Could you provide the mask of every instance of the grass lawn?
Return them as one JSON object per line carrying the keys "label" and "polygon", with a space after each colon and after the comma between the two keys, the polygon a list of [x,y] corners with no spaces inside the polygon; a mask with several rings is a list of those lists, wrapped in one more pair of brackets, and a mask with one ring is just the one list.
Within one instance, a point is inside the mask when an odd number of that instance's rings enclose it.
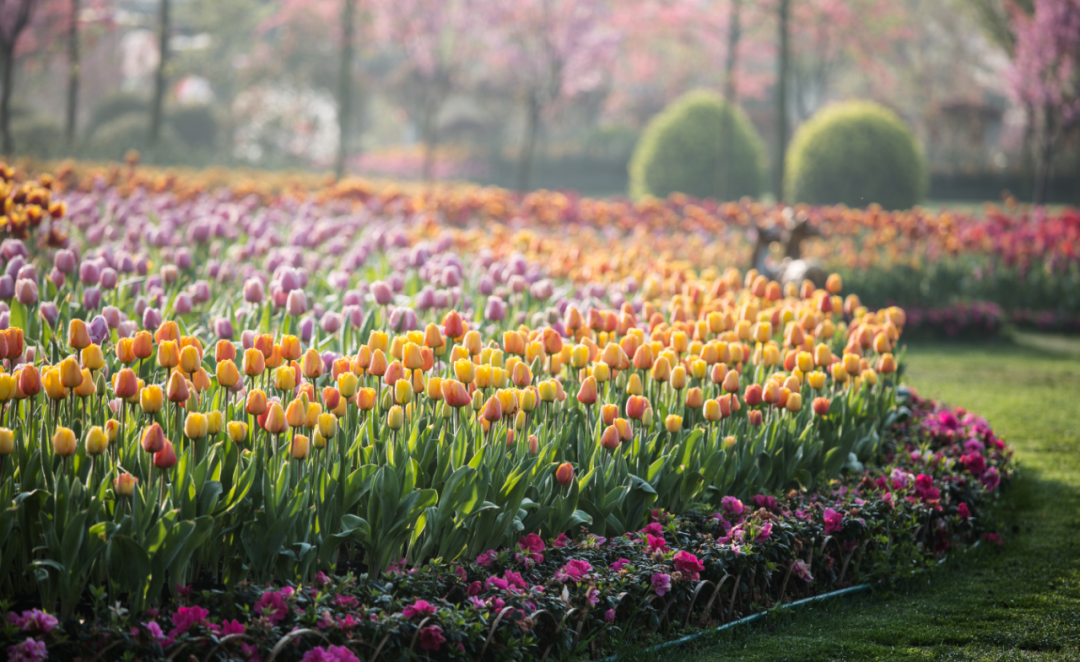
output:
{"label": "grass lawn", "polygon": [[665,662],[891,660],[1080,660],[1080,344],[1075,341],[1039,342],[1023,336],[1022,345],[1002,344],[967,347],[959,345],[921,345],[910,347],[908,380],[921,394],[959,405],[987,417],[998,433],[1015,447],[1023,473],[1004,497],[1000,509],[1005,548],[985,545],[955,558],[930,573],[887,592],[837,600],[741,628],[737,633],[712,634],[684,647],[652,655],[640,655],[640,660],[664,658]]}

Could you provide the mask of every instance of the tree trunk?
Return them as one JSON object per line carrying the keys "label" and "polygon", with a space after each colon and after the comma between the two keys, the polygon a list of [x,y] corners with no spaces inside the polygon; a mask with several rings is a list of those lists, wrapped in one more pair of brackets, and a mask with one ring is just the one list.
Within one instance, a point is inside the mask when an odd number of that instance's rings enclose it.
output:
{"label": "tree trunk", "polygon": [[782,199],[784,194],[784,177],[786,150],[788,138],[787,107],[787,93],[789,73],[788,69],[789,61],[789,30],[790,0],[780,0],[778,10],[778,38],[779,42],[777,72],[777,128],[774,182],[775,195],[778,201]]}
{"label": "tree trunk", "polygon": [[159,50],[159,62],[155,74],[148,142],[150,146],[155,145],[159,139],[162,121],[166,79],[166,71],[169,41],[169,11],[170,0],[159,0],[158,32]]}
{"label": "tree trunk", "polygon": [[10,130],[10,102],[12,91],[14,60],[13,42],[11,48],[7,48],[0,56],[0,64],[3,90],[0,94],[0,146],[4,155],[11,155],[14,150],[14,145]]}
{"label": "tree trunk", "polygon": [[523,143],[517,173],[517,190],[524,191],[528,189],[531,167],[539,125],[540,115],[540,106],[535,91],[530,90],[527,99],[527,122],[525,139]]}
{"label": "tree trunk", "polygon": [[345,173],[346,161],[348,155],[350,119],[352,114],[352,67],[354,44],[355,0],[343,0],[342,15],[342,34],[341,59],[339,75],[338,100],[339,141],[335,165],[335,174],[339,179]]}
{"label": "tree trunk", "polygon": [[1039,136],[1035,166],[1035,175],[1032,199],[1033,205],[1041,205],[1046,203],[1053,152],[1053,141],[1051,137],[1049,127],[1050,123],[1049,110],[1044,110],[1044,119]]}
{"label": "tree trunk", "polygon": [[78,30],[78,25],[80,6],[80,0],[71,0],[71,14],[68,43],[69,66],[65,134],[66,141],[69,149],[72,145],[75,138],[77,119],[77,110],[80,68]]}
{"label": "tree trunk", "polygon": [[718,155],[719,167],[717,198],[719,200],[726,196],[732,196],[733,153],[728,143],[733,131],[734,112],[737,102],[736,82],[737,50],[741,35],[740,17],[742,0],[731,0],[731,11],[725,67],[724,90],[723,95],[727,111],[722,117],[719,145],[720,151]]}

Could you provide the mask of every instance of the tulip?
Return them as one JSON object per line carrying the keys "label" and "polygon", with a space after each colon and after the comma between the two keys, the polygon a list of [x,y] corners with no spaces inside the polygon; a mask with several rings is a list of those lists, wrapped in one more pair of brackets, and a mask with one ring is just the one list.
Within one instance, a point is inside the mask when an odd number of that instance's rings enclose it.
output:
{"label": "tulip", "polygon": [[92,343],[86,323],[82,320],[77,318],[70,320],[68,328],[68,345],[74,349],[80,350],[88,346]]}
{"label": "tulip", "polygon": [[312,348],[304,353],[301,363],[301,371],[305,378],[314,380],[321,376],[324,371],[324,363],[318,352]]}
{"label": "tulip", "polygon": [[73,388],[80,385],[83,380],[82,372],[78,363],[74,357],[67,357],[60,362],[59,367],[59,375],[60,383],[66,388]]}
{"label": "tulip", "polygon": [[177,459],[173,445],[170,441],[165,440],[163,448],[154,454],[154,466],[160,469],[165,470],[169,469],[176,465]]}
{"label": "tulip", "polygon": [[154,414],[161,410],[163,406],[164,396],[161,387],[157,385],[151,385],[142,389],[139,393],[139,403],[144,413],[150,414]]}
{"label": "tulip", "polygon": [[414,391],[410,382],[406,379],[401,379],[396,382],[394,386],[394,398],[396,403],[403,406],[413,402]]}
{"label": "tulip", "polygon": [[763,390],[761,386],[757,384],[751,384],[746,389],[744,396],[744,400],[747,405],[752,407],[760,404],[763,399]]}
{"label": "tulip", "polygon": [[574,477],[574,469],[572,464],[568,462],[565,462],[558,467],[555,474],[556,479],[559,484],[566,486],[570,484]]}
{"label": "tulip", "polygon": [[228,438],[234,443],[241,443],[247,439],[248,432],[246,423],[238,421],[229,421],[226,427]]}
{"label": "tulip", "polygon": [[190,439],[195,440],[200,439],[206,436],[208,432],[208,422],[207,417],[203,414],[198,412],[188,413],[183,428],[184,435]]}
{"label": "tulip", "polygon": [[641,420],[645,413],[649,408],[649,401],[644,397],[635,395],[629,398],[626,405],[626,413],[628,419],[635,420]]}
{"label": "tulip", "polygon": [[58,456],[67,458],[74,455],[76,451],[77,441],[75,434],[70,428],[62,427],[58,427],[52,438],[52,442],[54,453]]}
{"label": "tulip", "polygon": [[608,450],[613,451],[619,448],[620,444],[620,436],[616,427],[613,424],[609,425],[602,431],[601,442],[602,447]]}
{"label": "tulip", "polygon": [[268,402],[266,394],[261,389],[252,389],[247,395],[245,405],[245,410],[249,415],[260,416],[266,413],[268,406]]}
{"label": "tulip", "polygon": [[832,294],[837,295],[843,290],[841,275],[834,273],[828,276],[826,280],[826,290]]}
{"label": "tulip", "polygon": [[139,480],[129,473],[125,472],[119,474],[114,481],[114,491],[117,496],[124,497],[131,497],[134,493],[135,488]]}
{"label": "tulip", "polygon": [[579,402],[588,407],[596,403],[598,397],[597,388],[597,381],[593,375],[585,378],[582,383],[576,396]]}
{"label": "tulip", "polygon": [[849,377],[849,373],[846,371],[842,362],[838,362],[830,365],[830,371],[835,382],[839,383],[843,383],[847,381]]}
{"label": "tulip", "polygon": [[133,352],[137,360],[144,360],[150,357],[153,353],[153,336],[147,331],[140,331],[134,335],[132,346]]}
{"label": "tulip", "polygon": [[22,304],[29,307],[34,305],[38,302],[39,296],[38,290],[36,282],[30,279],[21,278],[16,281],[15,288],[15,298]]}
{"label": "tulip", "polygon": [[748,414],[748,418],[750,425],[755,426],[759,426],[763,424],[763,415],[762,411],[758,410],[751,410]]}
{"label": "tulip", "polygon": [[618,406],[614,404],[606,404],[601,407],[601,419],[605,425],[612,425],[614,420],[618,415]]}
{"label": "tulip", "polygon": [[187,374],[193,373],[199,366],[201,362],[201,358],[200,353],[196,347],[189,345],[182,348],[179,355],[179,366],[181,371]]}
{"label": "tulip", "polygon": [[556,383],[552,380],[547,380],[540,383],[537,388],[539,399],[543,402],[553,402],[557,396],[557,390]]}
{"label": "tulip", "polygon": [[815,363],[818,367],[830,365],[832,362],[832,354],[828,345],[820,344],[815,347],[814,358]]}
{"label": "tulip", "polygon": [[262,427],[269,433],[273,435],[278,435],[284,432],[288,429],[288,424],[284,410],[279,402],[273,401],[268,404],[264,413],[259,417]]}
{"label": "tulip", "polygon": [[719,401],[712,399],[708,399],[704,404],[703,416],[706,421],[713,422],[719,421],[723,418]]}
{"label": "tulip", "polygon": [[482,415],[485,420],[492,423],[497,422],[503,417],[503,408],[501,402],[497,396],[494,395],[489,397],[483,407],[483,413]]}
{"label": "tulip", "polygon": [[337,418],[333,414],[327,413],[321,413],[317,419],[317,427],[320,434],[326,439],[331,439],[336,435],[338,427]]}
{"label": "tulip", "polygon": [[145,429],[142,435],[140,443],[143,450],[149,453],[156,453],[162,449],[166,441],[163,431],[159,424],[153,423]]}
{"label": "tulip", "polygon": [[7,428],[0,428],[0,457],[11,455],[15,449],[15,439],[13,431]]}
{"label": "tulip", "polygon": [[365,387],[359,389],[356,395],[356,400],[359,410],[368,411],[375,408],[377,395],[374,388]]}
{"label": "tulip", "polygon": [[92,426],[87,433],[85,441],[85,446],[87,454],[96,456],[104,452],[107,448],[108,444],[108,440],[103,429],[99,426]]}
{"label": "tulip", "polygon": [[894,356],[890,353],[884,353],[879,359],[876,368],[876,372],[883,374],[891,374],[897,371],[897,364]]}
{"label": "tulip", "polygon": [[105,366],[105,357],[99,345],[92,344],[82,349],[81,354],[82,366],[90,370],[99,370]]}
{"label": "tulip", "polygon": [[765,384],[762,390],[762,400],[768,404],[777,404],[781,396],[779,383],[771,380]]}
{"label": "tulip", "polygon": [[81,376],[82,378],[80,384],[73,389],[76,396],[84,398],[94,395],[97,391],[96,384],[88,369],[81,369]]}
{"label": "tulip", "polygon": [[216,369],[216,378],[219,384],[226,388],[230,388],[236,385],[240,380],[240,374],[232,360],[226,359],[218,362]]}
{"label": "tulip", "polygon": [[822,397],[817,397],[812,401],[812,406],[814,413],[820,416],[825,416],[828,412],[830,408],[831,402],[828,398]]}
{"label": "tulip", "polygon": [[723,390],[727,393],[734,393],[738,391],[740,386],[739,374],[734,370],[728,371],[723,380],[722,385]]}
{"label": "tulip", "polygon": [[188,383],[183,374],[177,371],[172,373],[168,379],[165,391],[167,399],[171,402],[176,403],[183,403],[189,398],[190,394]]}
{"label": "tulip", "polygon": [[401,429],[404,424],[404,411],[401,406],[395,405],[389,408],[387,416],[387,424],[390,429],[395,431]]}
{"label": "tulip", "polygon": [[814,371],[806,374],[806,380],[810,387],[816,390],[822,389],[825,387],[826,377],[826,373],[819,371]]}
{"label": "tulip", "polygon": [[[680,391],[687,386],[688,378],[687,373],[684,366],[679,365],[672,369],[669,376],[670,383],[673,388]],[[665,357],[661,357],[662,360]],[[657,365],[659,365],[659,360]]]}
{"label": "tulip", "polygon": [[672,414],[667,416],[664,421],[665,429],[670,433],[676,433],[681,429],[683,422],[683,418],[680,416]]}
{"label": "tulip", "polygon": [[255,377],[261,375],[264,371],[266,367],[266,362],[265,357],[262,352],[255,348],[245,350],[242,363],[242,369],[245,375],[249,377]]}
{"label": "tulip", "polygon": [[290,455],[292,459],[303,460],[308,456],[310,448],[310,442],[307,436],[300,434],[294,435],[290,445]]}
{"label": "tulip", "polygon": [[802,407],[802,397],[800,393],[796,392],[791,392],[786,401],[785,406],[788,411],[795,412],[799,412]]}

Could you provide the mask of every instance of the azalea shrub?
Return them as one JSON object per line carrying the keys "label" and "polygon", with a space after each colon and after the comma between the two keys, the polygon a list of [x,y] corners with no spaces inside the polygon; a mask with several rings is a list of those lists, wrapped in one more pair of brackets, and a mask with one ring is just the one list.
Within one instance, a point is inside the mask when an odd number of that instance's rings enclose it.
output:
{"label": "azalea shrub", "polygon": [[67,187],[68,176],[28,179],[0,166],[6,237],[0,247],[0,500],[0,597],[12,615],[5,630],[15,659],[38,659],[45,647],[65,656],[122,656],[134,648],[153,656],[337,659],[424,654],[526,657],[606,649],[640,633],[720,620],[808,592],[909,571],[977,536],[981,514],[1010,471],[1008,451],[981,420],[921,401],[902,386],[908,313],[896,306],[871,311],[836,273],[820,288],[810,281],[783,286],[763,273],[700,264],[703,255],[731,256],[723,237],[695,236],[696,251],[678,258],[679,233],[633,233],[597,253],[590,239],[546,224],[460,223],[419,197],[375,194],[266,197],[132,184],[140,180]]}

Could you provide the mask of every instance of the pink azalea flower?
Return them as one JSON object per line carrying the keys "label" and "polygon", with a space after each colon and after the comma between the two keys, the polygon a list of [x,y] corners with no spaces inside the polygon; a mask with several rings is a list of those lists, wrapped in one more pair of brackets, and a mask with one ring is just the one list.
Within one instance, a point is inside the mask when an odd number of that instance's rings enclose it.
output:
{"label": "pink azalea flower", "polygon": [[762,495],[760,494],[753,497],[753,500],[756,507],[760,508],[764,508],[771,511],[776,509],[778,506],[776,499],[772,496]]}
{"label": "pink azalea flower", "polygon": [[226,620],[221,623],[221,635],[226,636],[234,634],[246,634],[246,626],[235,619],[231,621]]}
{"label": "pink azalea flower", "polygon": [[599,603],[599,591],[594,588],[589,590],[587,596],[587,600],[590,605],[595,605]]}
{"label": "pink azalea flower", "polygon": [[772,521],[767,521],[759,528],[755,541],[760,542],[766,540],[771,537],[772,525]]}
{"label": "pink azalea flower", "polygon": [[699,577],[699,573],[704,570],[704,566],[695,555],[680,549],[673,557],[675,568],[678,572],[688,576],[692,581],[696,581]]}
{"label": "pink azalea flower", "polygon": [[419,637],[420,645],[423,650],[438,651],[441,646],[446,640],[442,634],[443,630],[438,624],[421,629]]}
{"label": "pink azalea flower", "polygon": [[604,620],[608,623],[613,623],[615,619],[616,614],[614,609],[610,609],[605,612]]}
{"label": "pink azalea flower", "polygon": [[576,559],[572,559],[559,570],[555,575],[555,579],[561,583],[574,582],[579,582],[592,570],[592,566],[587,561]]}
{"label": "pink azalea flower", "polygon": [[546,546],[541,537],[533,532],[522,537],[518,542],[518,546],[529,555],[532,560],[537,563],[543,563],[544,559],[542,552],[546,550]]}
{"label": "pink azalea flower", "polygon": [[825,508],[824,515],[825,526],[824,533],[827,535],[840,532],[842,529],[843,514],[836,511],[831,508]]}
{"label": "pink azalea flower", "polygon": [[962,501],[958,506],[958,516],[963,520],[967,520],[970,516],[970,512],[969,508],[967,504]]}
{"label": "pink azalea flower", "polygon": [[560,533],[552,542],[552,546],[556,548],[564,548],[569,544],[570,540],[564,533]]}
{"label": "pink azalea flower", "polygon": [[255,605],[254,610],[261,615],[265,617],[273,624],[279,624],[288,614],[288,607],[286,603],[286,599],[291,593],[286,595],[283,589],[282,591],[265,591]]}
{"label": "pink azalea flower", "polygon": [[511,588],[527,589],[528,585],[519,573],[508,570],[504,572],[504,578]]}
{"label": "pink azalea flower", "polygon": [[488,550],[477,557],[476,561],[479,566],[483,567],[487,567],[493,563],[497,555],[494,550]]}
{"label": "pink azalea flower", "polygon": [[402,612],[403,616],[407,619],[411,619],[415,616],[434,615],[437,611],[437,607],[424,600],[417,600],[413,605],[405,607]]}
{"label": "pink azalea flower", "polygon": [[798,577],[802,579],[806,582],[810,582],[813,578],[810,572],[808,564],[801,560],[796,560],[793,566],[792,572]]}
{"label": "pink azalea flower", "polygon": [[735,519],[742,515],[745,511],[745,506],[739,499],[729,496],[724,496],[721,501],[722,509],[727,517],[730,519]]}
{"label": "pink azalea flower", "polygon": [[347,608],[351,607],[355,607],[359,605],[359,601],[356,597],[339,594],[334,597],[332,603],[338,606]]}
{"label": "pink azalea flower", "polygon": [[466,594],[471,597],[471,596],[475,596],[482,592],[483,588],[481,582],[478,580],[472,583],[466,590]]}
{"label": "pink azalea flower", "polygon": [[209,610],[196,606],[191,607],[180,607],[172,617],[174,628],[170,631],[169,636],[174,638],[186,632],[197,625],[204,624],[209,614]]}
{"label": "pink azalea flower", "polygon": [[670,574],[664,573],[654,573],[651,579],[651,586],[658,596],[664,596],[671,588],[671,578]]}
{"label": "pink azalea flower", "polygon": [[24,632],[39,632],[47,634],[53,630],[58,624],[58,620],[54,617],[39,609],[34,609],[23,612],[20,616],[13,613],[9,616],[9,620],[12,622]]}
{"label": "pink azalea flower", "polygon": [[979,480],[985,486],[988,491],[994,491],[1000,483],[1000,474],[996,467],[991,467],[985,471]]}
{"label": "pink azalea flower", "polygon": [[657,537],[647,534],[646,537],[650,552],[660,549],[664,553],[670,551],[666,544],[665,538]]}
{"label": "pink azalea flower", "polygon": [[8,659],[12,662],[44,662],[48,657],[48,651],[45,643],[32,638],[28,638],[19,644],[12,645],[7,648]]}
{"label": "pink azalea flower", "polygon": [[658,522],[651,522],[640,530],[640,532],[650,535],[663,538],[664,533],[662,525]]}
{"label": "pink azalea flower", "polygon": [[493,589],[498,590],[506,590],[509,585],[506,579],[493,576],[487,579],[485,583],[485,589],[489,591]]}
{"label": "pink azalea flower", "polygon": [[622,571],[623,567],[631,563],[628,559],[620,558],[619,560],[611,564],[610,568],[616,572]]}

